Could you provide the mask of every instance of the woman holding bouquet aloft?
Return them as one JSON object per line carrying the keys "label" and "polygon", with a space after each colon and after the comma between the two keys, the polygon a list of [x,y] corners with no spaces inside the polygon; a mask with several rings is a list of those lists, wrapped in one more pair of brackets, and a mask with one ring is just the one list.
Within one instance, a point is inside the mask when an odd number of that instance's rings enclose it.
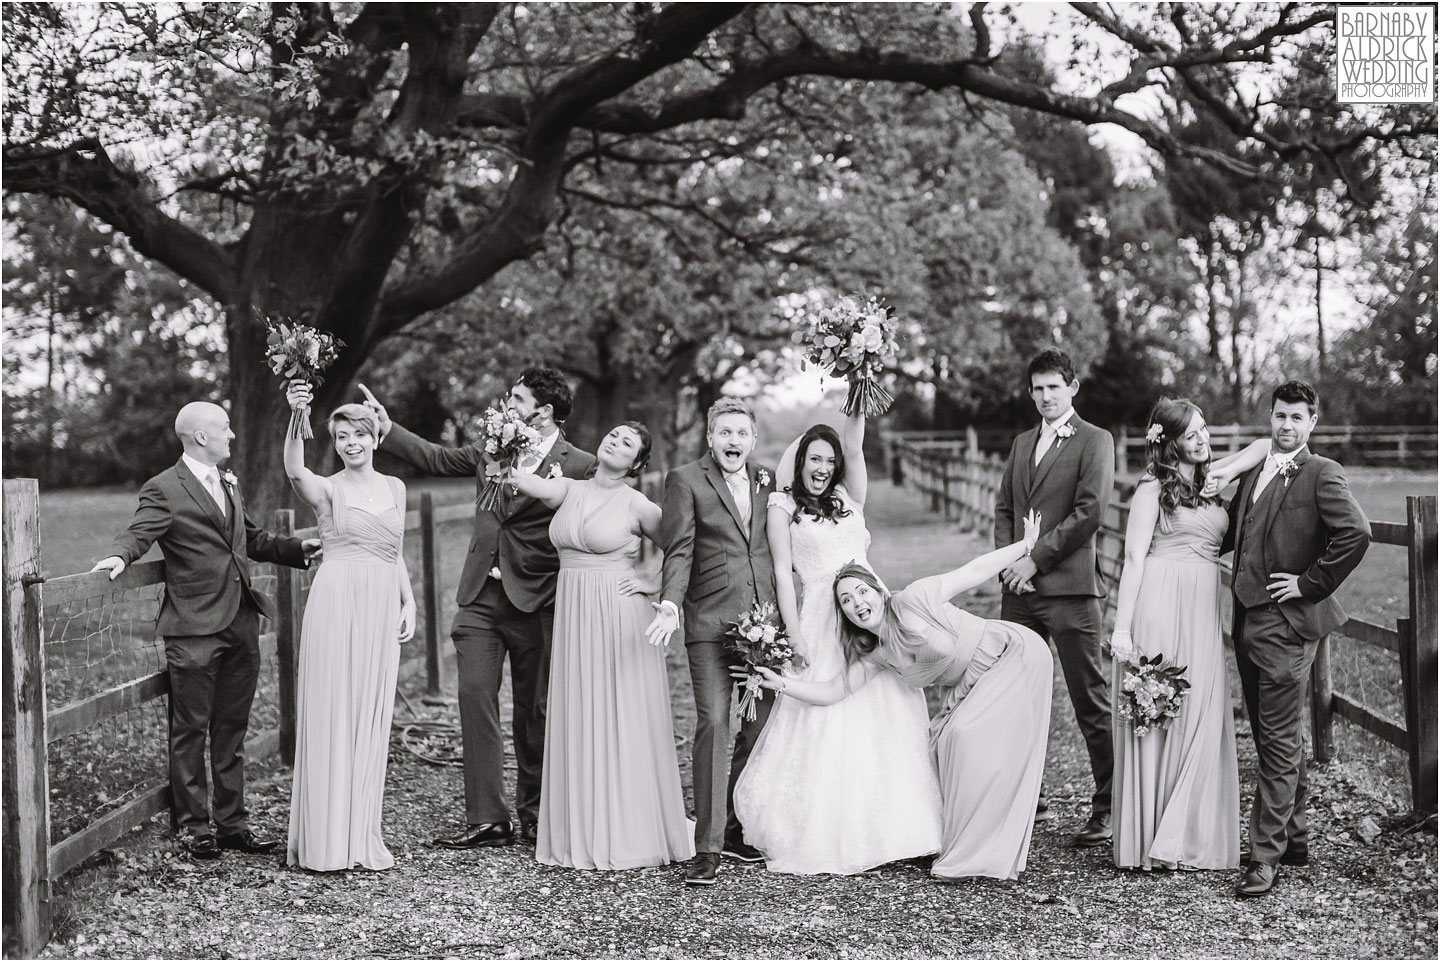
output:
{"label": "woman holding bouquet aloft", "polygon": [[[846,700],[824,707],[787,699],[776,705],[735,788],[735,810],[749,841],[764,853],[769,871],[799,874],[855,874],[892,861],[935,853],[940,844],[940,791],[927,743],[928,715],[924,694],[888,674]],[[863,455],[864,417],[860,411],[846,419],[843,438],[830,426],[816,424],[790,445],[779,461],[776,493],[770,495],[767,533],[777,573],[794,569],[803,584],[798,606],[793,580],[786,574],[775,581],[778,607],[796,650],[808,660],[798,679],[827,679],[842,671],[845,661],[831,589],[836,572],[850,562],[864,564],[870,540],[863,513],[868,483]]]}
{"label": "woman holding bouquet aloft", "polygon": [[[863,565],[844,565],[833,580],[833,602],[842,618],[843,669],[825,680],[782,677],[761,668],[764,686],[810,705],[832,705],[862,693],[875,680],[891,673],[909,687],[941,686],[946,689],[941,706],[930,725],[931,744],[938,767],[942,803],[940,851],[930,871],[942,878],[987,877],[1011,880],[1025,868],[1044,765],[1052,692],[1052,660],[1046,643],[1029,628],[1005,621],[984,619],[952,605],[948,599],[986,583],[1030,551],[1039,533],[1039,519],[1033,514],[1025,520],[1023,539],[946,573],[920,580],[891,595]],[[871,831],[894,831],[888,820]]]}
{"label": "woman holding bouquet aloft", "polygon": [[[1228,522],[1226,511],[1206,486],[1208,473],[1230,478],[1265,456],[1263,443],[1211,465],[1207,427],[1200,409],[1186,399],[1160,399],[1151,411],[1147,436],[1148,465],[1131,502],[1112,642],[1115,770],[1113,858],[1118,867],[1146,869],[1221,869],[1238,867],[1240,854],[1238,774],[1232,712],[1227,686],[1221,625],[1219,553]],[[1189,687],[1173,720],[1137,736],[1135,722],[1117,713],[1128,697],[1123,689],[1127,667],[1142,655],[1184,666]]]}
{"label": "woman holding bouquet aloft", "polygon": [[[373,467],[378,421],[364,405],[346,403],[331,414],[328,425],[343,469],[325,478],[305,468],[303,440],[289,436],[284,445],[284,467],[294,489],[317,515],[325,556],[312,582],[302,624],[296,692],[296,744],[286,863],[317,871],[390,868],[394,861],[382,838],[381,815],[401,643],[409,640],[415,628],[415,603],[402,553],[406,492],[401,480],[378,473]],[[286,394],[292,411],[308,410],[312,389],[296,380]]]}
{"label": "woman holding bouquet aloft", "polygon": [[642,472],[651,450],[650,434],[642,424],[632,421],[615,427],[600,443],[594,477],[582,480],[511,473],[506,483],[556,509],[548,533],[559,555],[536,856],[540,863],[585,869],[626,869],[664,864],[693,857],[692,825],[686,819],[674,740],[664,650],[647,644],[644,631],[652,613],[646,595],[657,591],[653,572],[643,574],[635,569],[642,537],[658,538],[661,510],[626,481]]}

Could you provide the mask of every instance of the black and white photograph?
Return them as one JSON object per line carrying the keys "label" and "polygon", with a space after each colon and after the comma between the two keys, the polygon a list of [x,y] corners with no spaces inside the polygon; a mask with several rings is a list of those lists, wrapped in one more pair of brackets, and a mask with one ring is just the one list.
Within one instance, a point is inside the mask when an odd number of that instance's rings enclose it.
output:
{"label": "black and white photograph", "polygon": [[1437,717],[1440,713],[1440,384],[1437,380],[1437,7],[1434,3],[1162,2],[69,2],[0,4],[3,424],[3,957],[7,959],[1433,959],[1437,956]]}

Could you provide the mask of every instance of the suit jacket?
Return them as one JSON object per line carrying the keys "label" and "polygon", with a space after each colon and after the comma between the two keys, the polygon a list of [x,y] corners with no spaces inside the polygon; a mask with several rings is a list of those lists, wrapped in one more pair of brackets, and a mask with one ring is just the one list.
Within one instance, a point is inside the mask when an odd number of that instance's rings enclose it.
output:
{"label": "suit jacket", "polygon": [[[477,483],[477,503],[473,533],[459,583],[456,603],[463,607],[477,598],[491,569],[498,566],[505,595],[520,611],[531,612],[553,604],[559,557],[549,538],[549,525],[555,511],[539,500],[504,487],[494,509],[479,509],[478,496],[485,484],[484,467],[488,460],[480,444],[451,448],[429,442],[395,424],[384,442],[386,451],[435,476],[475,476]],[[596,458],[566,442],[562,431],[536,470],[545,477],[556,464],[564,476],[581,479],[593,472]]]}
{"label": "suit jacket", "polygon": [[700,460],[672,469],[665,478],[660,541],[664,550],[661,599],[675,604],[682,612],[686,644],[721,640],[732,623],[738,621],[755,601],[775,601],[775,576],[766,533],[767,501],[775,486],[772,473],[747,463],[752,516],[747,530],[742,528],[739,511],[719,466],[708,452]]}
{"label": "suit jacket", "polygon": [[[1279,603],[1285,619],[1302,638],[1315,640],[1341,627],[1348,617],[1332,595],[1361,561],[1369,546],[1371,534],[1367,517],[1351,492],[1339,463],[1314,454],[1306,446],[1295,454],[1296,473],[1288,480],[1279,474],[1270,481],[1270,487],[1281,486],[1253,506],[1264,513],[1248,530],[1244,523],[1263,464],[1241,476],[1236,496],[1229,506],[1230,524],[1222,545],[1222,552],[1234,550],[1237,561],[1248,532],[1258,532],[1262,538],[1263,577],[1268,584],[1270,573],[1298,573],[1301,598]],[[1239,631],[1243,605],[1235,604],[1235,631]]]}
{"label": "suit jacket", "polygon": [[224,485],[228,503],[224,516],[204,485],[182,461],[150,479],[141,489],[137,511],[129,527],[115,539],[112,553],[131,565],[158,541],[165,561],[166,587],[156,626],[162,636],[212,635],[230,626],[243,603],[265,616],[274,616],[269,600],[251,586],[249,559],[306,568],[301,540],[273,535],[257,527],[248,516],[237,486]]}
{"label": "suit jacket", "polygon": [[1106,590],[1099,566],[1095,542],[1114,487],[1114,442],[1109,432],[1085,421],[1075,413],[1068,422],[1075,430],[1074,436],[1053,442],[1038,465],[1033,461],[1040,430],[1039,425],[1019,435],[1013,443],[996,499],[994,541],[997,548],[1007,546],[1023,539],[1023,518],[1033,509],[1041,515],[1041,535],[1030,555],[1038,570],[1032,582],[1041,596],[1106,596]]}

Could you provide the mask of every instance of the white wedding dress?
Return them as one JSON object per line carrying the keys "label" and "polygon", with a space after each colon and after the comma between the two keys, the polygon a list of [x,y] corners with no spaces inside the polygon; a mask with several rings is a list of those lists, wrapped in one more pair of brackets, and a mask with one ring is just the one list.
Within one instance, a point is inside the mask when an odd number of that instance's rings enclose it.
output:
{"label": "white wedding dress", "polygon": [[[794,874],[855,874],[891,861],[936,853],[941,845],[940,790],[929,744],[929,718],[923,691],[905,686],[893,672],[881,671],[865,686],[832,706],[810,706],[794,699],[765,692],[779,699],[735,787],[734,805],[747,841],[765,853],[768,870]],[[852,560],[865,564],[870,539],[861,508],[842,487],[836,490],[851,513],[835,522],[819,521],[807,514],[789,527],[794,567],[802,582],[799,634],[808,664],[798,677],[823,680],[839,674],[845,668],[831,586],[836,572]],[[793,514],[796,506],[789,494],[774,493],[769,503]]]}

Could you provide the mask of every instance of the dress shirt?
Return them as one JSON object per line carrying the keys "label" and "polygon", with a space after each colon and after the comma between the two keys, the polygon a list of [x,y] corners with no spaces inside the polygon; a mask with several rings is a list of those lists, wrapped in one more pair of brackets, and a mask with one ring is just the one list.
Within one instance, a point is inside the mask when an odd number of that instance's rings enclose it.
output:
{"label": "dress shirt", "polygon": [[1035,450],[1034,464],[1038,465],[1057,437],[1056,433],[1059,427],[1069,421],[1076,414],[1073,406],[1066,414],[1054,422],[1043,421]]}
{"label": "dress shirt", "polygon": [[182,460],[191,471],[200,481],[217,505],[223,518],[227,516],[226,500],[221,483],[218,468],[212,465],[208,465],[193,458],[186,454],[182,454]]}
{"label": "dress shirt", "polygon": [[1270,482],[1279,472],[1282,465],[1292,462],[1295,457],[1303,447],[1288,453],[1271,452],[1267,457],[1252,495],[1252,504],[1258,499]]}

